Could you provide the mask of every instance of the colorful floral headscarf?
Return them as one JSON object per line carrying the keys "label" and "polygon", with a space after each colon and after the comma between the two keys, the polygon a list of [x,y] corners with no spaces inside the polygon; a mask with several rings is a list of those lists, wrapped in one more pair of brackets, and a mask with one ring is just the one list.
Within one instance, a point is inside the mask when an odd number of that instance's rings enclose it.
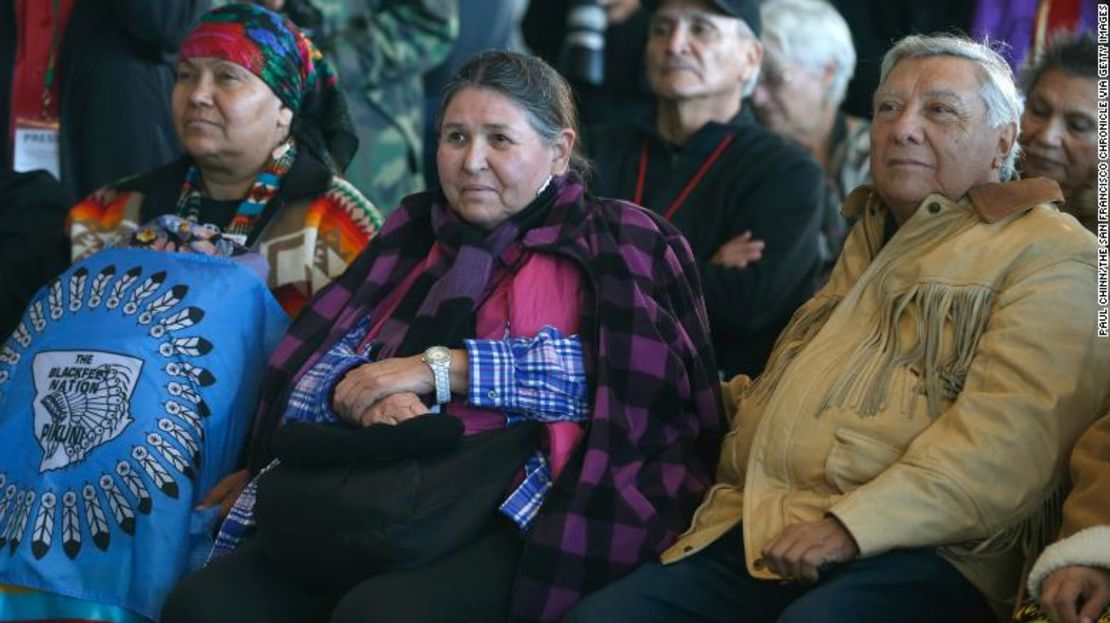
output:
{"label": "colorful floral headscarf", "polygon": [[181,44],[179,59],[202,57],[217,58],[240,65],[261,79],[294,114],[293,136],[326,161],[330,158],[340,171],[345,169],[357,146],[345,101],[337,86],[337,79],[333,68],[316,46],[287,18],[255,4],[233,3],[208,11],[196,27]]}

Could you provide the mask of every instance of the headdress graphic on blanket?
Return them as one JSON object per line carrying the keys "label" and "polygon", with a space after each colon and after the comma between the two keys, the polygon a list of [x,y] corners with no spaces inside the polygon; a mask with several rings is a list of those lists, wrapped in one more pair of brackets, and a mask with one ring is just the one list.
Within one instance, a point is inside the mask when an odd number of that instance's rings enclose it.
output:
{"label": "headdress graphic on blanket", "polygon": [[192,543],[208,528],[193,509],[202,495],[234,468],[255,405],[262,366],[289,321],[256,273],[227,258],[132,249],[109,249],[78,263],[38,292],[13,334],[0,349],[0,581],[125,607],[155,619],[167,592],[187,570]]}

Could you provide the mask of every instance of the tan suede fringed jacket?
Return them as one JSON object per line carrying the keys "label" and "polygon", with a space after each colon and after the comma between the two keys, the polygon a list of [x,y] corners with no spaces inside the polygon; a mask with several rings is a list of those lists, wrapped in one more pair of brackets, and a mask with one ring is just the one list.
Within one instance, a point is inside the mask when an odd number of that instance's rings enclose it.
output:
{"label": "tan suede fringed jacket", "polygon": [[1006,614],[1019,578],[1024,546],[1056,537],[1046,509],[1057,506],[1071,445],[1107,404],[1110,342],[1096,338],[1096,240],[1075,219],[1055,209],[1062,196],[1054,181],[1035,179],[977,187],[958,202],[932,194],[884,245],[884,221],[893,217],[870,187],[860,187],[845,200],[844,215],[859,218],[827,285],[797,311],[777,342],[765,373],[754,382],[740,375],[725,386],[725,404],[733,420],[724,441],[715,485],[693,518],[691,528],[663,556],[663,562],[673,562],[702,549],[742,520],[748,569],[754,577],[775,577],[753,565],[765,544],[787,526],[835,514],[852,534],[866,558],[895,548],[936,547]]}

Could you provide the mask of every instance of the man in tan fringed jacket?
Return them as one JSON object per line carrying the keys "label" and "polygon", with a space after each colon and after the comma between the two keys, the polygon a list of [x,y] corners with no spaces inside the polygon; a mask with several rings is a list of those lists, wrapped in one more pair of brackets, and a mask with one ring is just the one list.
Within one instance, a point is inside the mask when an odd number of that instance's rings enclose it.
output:
{"label": "man in tan fringed jacket", "polygon": [[736,376],[724,389],[732,428],[724,441],[716,480],[688,529],[660,559],[586,599],[565,621],[709,621],[759,623],[979,622],[1008,614],[1027,548],[1055,537],[1051,517],[1058,511],[1068,455],[1079,434],[1109,405],[1110,341],[1096,338],[1096,240],[1075,221],[1055,208],[1062,198],[1056,183],[1042,178],[1010,182],[1021,108],[1011,73],[1002,58],[983,45],[952,36],[912,37],[901,40],[884,58],[871,135],[874,187],[860,187],[846,199],[844,215],[858,219],[827,285],[794,315],[759,380]]}

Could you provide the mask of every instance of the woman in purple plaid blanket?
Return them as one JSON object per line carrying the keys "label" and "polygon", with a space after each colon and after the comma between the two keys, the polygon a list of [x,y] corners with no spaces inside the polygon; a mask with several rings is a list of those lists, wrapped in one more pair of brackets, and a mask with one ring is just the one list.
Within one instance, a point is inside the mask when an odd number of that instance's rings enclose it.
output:
{"label": "woman in purple plaid blanket", "polygon": [[[719,385],[709,339],[704,302],[688,244],[672,226],[635,205],[588,195],[581,177],[587,166],[575,149],[577,122],[570,88],[554,70],[533,56],[488,51],[462,66],[443,96],[437,161],[443,190],[408,196],[349,270],[313,300],[295,322],[270,361],[247,459],[256,478],[239,499],[221,533],[214,562],[176,587],[163,613],[163,621],[557,621],[579,598],[653,559],[674,540],[712,479],[721,426]],[[334,460],[358,444],[339,431],[379,432],[375,447],[388,454],[413,441],[405,431],[447,420],[459,422],[463,439],[518,430],[523,423],[540,431],[510,470],[514,474],[486,510],[476,535],[419,564],[367,565],[321,526],[349,513],[327,511],[333,500],[297,498],[302,507],[274,513],[286,531],[276,538],[267,526],[278,474],[293,468],[284,444],[294,430],[323,423],[336,443],[320,443],[305,462]],[[319,564],[283,565],[281,553],[300,543],[318,544]],[[461,520],[453,505],[435,518],[447,532]],[[258,534],[248,539],[258,515]]]}

